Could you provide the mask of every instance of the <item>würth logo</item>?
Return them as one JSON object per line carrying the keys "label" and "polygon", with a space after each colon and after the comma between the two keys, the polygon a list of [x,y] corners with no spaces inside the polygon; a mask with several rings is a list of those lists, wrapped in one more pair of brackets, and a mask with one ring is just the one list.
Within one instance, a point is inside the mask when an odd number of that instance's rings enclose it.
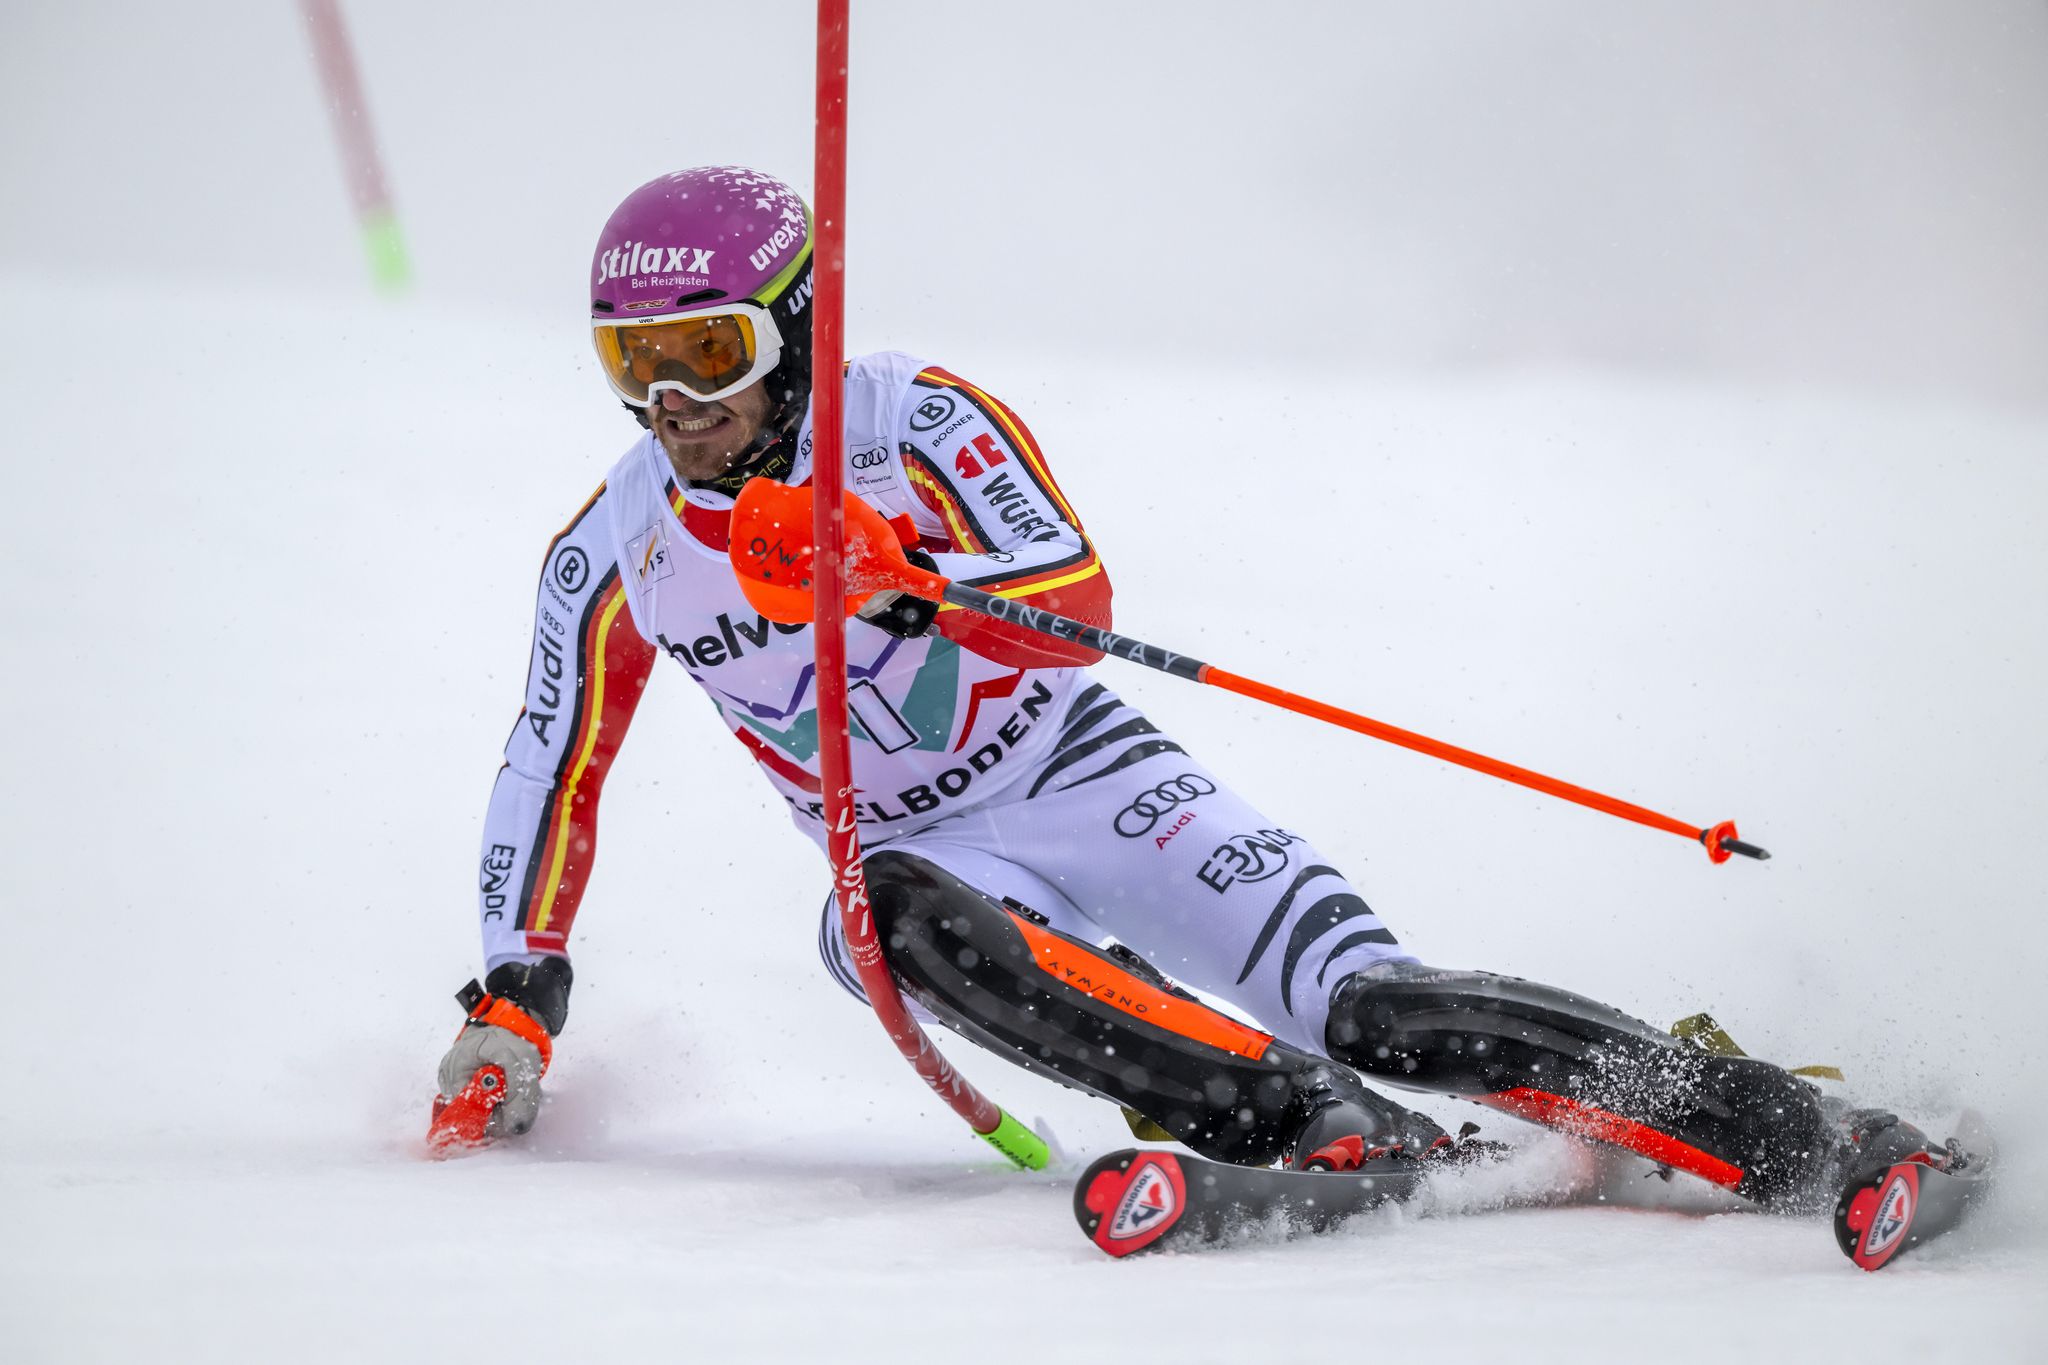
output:
{"label": "w\u00fcrth logo", "polygon": [[700,275],[708,272],[715,249],[700,249],[684,246],[650,246],[634,240],[607,251],[599,260],[599,285],[615,278],[656,274],[685,274]]}

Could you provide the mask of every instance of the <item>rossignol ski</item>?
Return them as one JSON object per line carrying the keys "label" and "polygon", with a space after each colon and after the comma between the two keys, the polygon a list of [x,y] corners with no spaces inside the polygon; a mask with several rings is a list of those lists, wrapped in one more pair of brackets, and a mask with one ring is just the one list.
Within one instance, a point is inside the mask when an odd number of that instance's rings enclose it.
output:
{"label": "rossignol ski", "polygon": [[1834,1232],[1840,1249],[1861,1269],[1876,1272],[1904,1253],[1958,1227],[1980,1203],[1994,1181],[1995,1145],[1980,1115],[1965,1113],[1955,1134],[1938,1150],[1917,1151],[1892,1159],[1880,1159],[1860,1165],[1844,1181],[1833,1211]]}
{"label": "rossignol ski", "polygon": [[1321,1232],[1362,1211],[1413,1196],[1433,1169],[1423,1162],[1405,1159],[1368,1163],[1385,1169],[1321,1172],[1228,1165],[1181,1152],[1154,1149],[1121,1149],[1097,1160],[1078,1178],[1073,1209],[1082,1231],[1104,1252],[1116,1258],[1169,1246],[1188,1246],[1221,1241],[1245,1230],[1277,1223],[1292,1231]]}

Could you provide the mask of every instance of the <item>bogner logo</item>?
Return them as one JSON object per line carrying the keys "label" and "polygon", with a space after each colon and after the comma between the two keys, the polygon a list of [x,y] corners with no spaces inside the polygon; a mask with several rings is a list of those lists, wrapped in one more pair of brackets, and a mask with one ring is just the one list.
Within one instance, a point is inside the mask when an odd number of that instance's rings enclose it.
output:
{"label": "bogner logo", "polygon": [[701,249],[684,246],[650,246],[634,240],[612,249],[599,258],[598,284],[617,278],[657,274],[679,274],[702,275],[709,271],[715,249]]}
{"label": "bogner logo", "polygon": [[772,632],[787,635],[801,633],[810,628],[808,623],[788,624],[769,622],[765,615],[758,615],[753,622],[735,622],[729,614],[721,612],[715,619],[719,634],[701,636],[688,644],[672,643],[663,635],[657,635],[657,641],[667,652],[692,668],[711,668],[742,657],[747,651],[742,641],[757,650],[766,647]]}
{"label": "bogner logo", "polygon": [[940,393],[927,398],[920,402],[909,422],[910,429],[917,432],[929,431],[947,420],[955,411],[955,401],[948,395]]}

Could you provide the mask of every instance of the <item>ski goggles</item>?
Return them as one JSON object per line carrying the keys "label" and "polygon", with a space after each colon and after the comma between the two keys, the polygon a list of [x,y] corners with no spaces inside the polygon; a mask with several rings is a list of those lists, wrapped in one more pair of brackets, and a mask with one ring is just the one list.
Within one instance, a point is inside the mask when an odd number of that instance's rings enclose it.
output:
{"label": "ski goggles", "polygon": [[677,390],[703,402],[722,398],[750,385],[776,367],[783,341],[771,312],[753,303],[736,303],[690,313],[649,318],[594,321],[593,337],[601,365],[612,388],[631,405],[648,406],[662,391]]}

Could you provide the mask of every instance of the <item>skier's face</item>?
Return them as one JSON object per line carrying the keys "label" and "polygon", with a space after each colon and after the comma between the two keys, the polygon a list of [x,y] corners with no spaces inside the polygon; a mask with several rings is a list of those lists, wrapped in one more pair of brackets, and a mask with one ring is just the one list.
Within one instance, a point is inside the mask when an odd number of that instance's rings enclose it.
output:
{"label": "skier's face", "polygon": [[765,384],[756,383],[717,400],[701,401],[672,389],[661,392],[647,410],[651,428],[680,479],[700,481],[714,479],[733,466],[770,418],[772,403]]}

